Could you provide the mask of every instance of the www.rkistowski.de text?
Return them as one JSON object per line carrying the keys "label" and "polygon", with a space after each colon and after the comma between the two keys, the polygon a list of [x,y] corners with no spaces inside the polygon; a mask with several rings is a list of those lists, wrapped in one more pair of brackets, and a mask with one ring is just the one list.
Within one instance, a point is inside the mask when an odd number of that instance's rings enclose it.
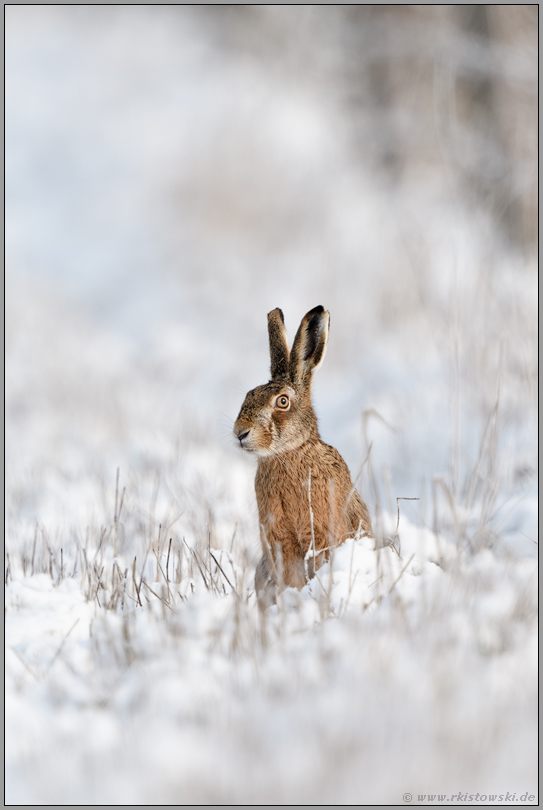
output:
{"label": "www.rkistowski.de text", "polygon": [[[499,794],[487,793],[464,793],[460,792],[453,794],[418,794],[416,797],[418,803],[425,802],[459,803],[464,802],[468,803],[481,802],[485,803],[490,802],[525,802],[534,803],[537,795],[526,792],[517,796],[517,793],[503,793]],[[414,798],[410,792],[403,795],[403,800],[408,803],[412,802]]]}

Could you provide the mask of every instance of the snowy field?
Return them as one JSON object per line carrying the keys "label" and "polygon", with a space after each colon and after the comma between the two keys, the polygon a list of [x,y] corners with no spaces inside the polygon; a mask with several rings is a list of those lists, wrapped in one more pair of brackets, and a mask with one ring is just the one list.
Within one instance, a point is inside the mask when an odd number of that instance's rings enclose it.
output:
{"label": "snowy field", "polygon": [[[537,804],[537,273],[534,252],[515,249],[487,210],[462,190],[440,122],[409,119],[411,98],[395,117],[404,138],[436,140],[437,162],[412,164],[392,186],[378,170],[369,116],[357,118],[357,139],[339,82],[341,43],[331,10],[325,27],[319,15],[268,6],[270,36],[246,46],[248,21],[190,7],[10,6],[6,23],[7,270],[6,275],[6,805],[177,804],[457,804],[458,792],[482,796],[473,804]],[[259,551],[253,461],[232,444],[231,429],[247,390],[268,380],[266,313],[280,305],[291,341],[302,314],[319,303],[331,312],[330,346],[312,389],[322,437],[342,453],[371,512],[376,538],[349,539],[301,592],[288,588],[265,614],[259,614],[253,589]],[[515,93],[537,82],[536,43],[505,47],[497,63]],[[460,58],[431,34],[432,19],[421,10],[427,65],[440,58],[444,72]],[[525,187],[536,170],[529,160],[516,171]]]}

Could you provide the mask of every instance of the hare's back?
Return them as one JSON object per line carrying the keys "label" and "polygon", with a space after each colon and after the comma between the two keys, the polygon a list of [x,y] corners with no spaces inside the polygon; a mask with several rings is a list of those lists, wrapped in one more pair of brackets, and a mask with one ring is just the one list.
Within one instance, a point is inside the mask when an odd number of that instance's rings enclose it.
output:
{"label": "hare's back", "polygon": [[339,452],[332,446],[320,441],[319,455],[320,461],[319,468],[319,475],[322,479],[322,483],[330,487],[330,481],[333,481],[335,503],[344,515],[346,523],[345,529],[349,532],[356,532],[359,528],[372,534],[371,521],[368,509],[353,484],[348,466]]}

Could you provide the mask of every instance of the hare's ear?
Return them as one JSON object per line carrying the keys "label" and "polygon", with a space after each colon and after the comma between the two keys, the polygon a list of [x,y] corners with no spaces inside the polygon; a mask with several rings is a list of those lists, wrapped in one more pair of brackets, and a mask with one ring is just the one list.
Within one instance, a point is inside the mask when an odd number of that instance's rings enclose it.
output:
{"label": "hare's ear", "polygon": [[268,314],[268,325],[269,341],[271,364],[271,379],[274,381],[287,380],[289,373],[289,350],[286,332],[284,324],[284,317],[281,309],[277,308]]}
{"label": "hare's ear", "polygon": [[323,306],[317,306],[306,314],[302,320],[293,343],[290,359],[290,375],[293,382],[301,384],[307,381],[313,371],[319,367],[324,358],[328,339],[329,327],[329,312],[324,310]]}

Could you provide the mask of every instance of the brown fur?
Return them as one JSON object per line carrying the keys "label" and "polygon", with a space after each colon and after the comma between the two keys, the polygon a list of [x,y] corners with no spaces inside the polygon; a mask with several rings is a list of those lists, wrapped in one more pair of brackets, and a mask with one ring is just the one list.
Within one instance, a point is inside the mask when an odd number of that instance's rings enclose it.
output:
{"label": "brown fur", "polygon": [[255,584],[260,603],[265,605],[273,601],[272,591],[279,584],[301,588],[329,554],[329,549],[360,530],[371,534],[371,522],[367,508],[353,486],[348,468],[338,451],[320,440],[316,416],[311,403],[311,376],[323,359],[328,338],[329,314],[319,306],[304,315],[289,354],[281,309],[273,310],[268,316],[272,380],[248,393],[234,427],[234,434],[244,449],[256,453],[259,457],[255,485],[264,556],[257,567]]}

